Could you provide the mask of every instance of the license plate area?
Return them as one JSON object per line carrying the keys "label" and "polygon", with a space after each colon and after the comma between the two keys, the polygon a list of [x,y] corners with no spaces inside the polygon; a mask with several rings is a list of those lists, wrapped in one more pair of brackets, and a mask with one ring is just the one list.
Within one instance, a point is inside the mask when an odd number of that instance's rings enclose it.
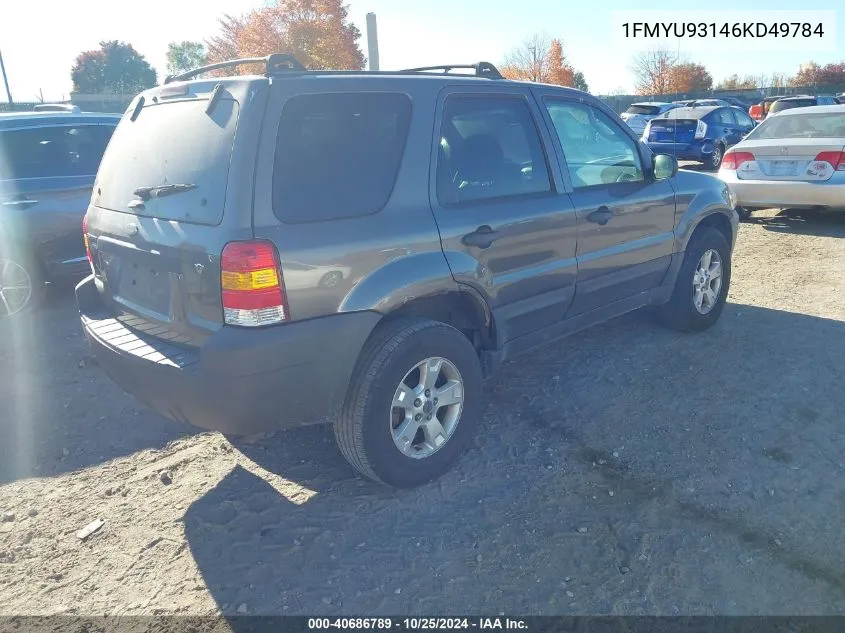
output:
{"label": "license plate area", "polygon": [[170,314],[171,280],[167,271],[160,270],[131,256],[128,257],[118,253],[100,251],[99,256],[100,267],[109,292],[113,299],[121,303],[143,307],[150,311],[165,315]]}
{"label": "license plate area", "polygon": [[768,175],[773,176],[792,176],[796,175],[799,163],[799,161],[789,160],[781,160],[777,161],[771,161],[768,166]]}

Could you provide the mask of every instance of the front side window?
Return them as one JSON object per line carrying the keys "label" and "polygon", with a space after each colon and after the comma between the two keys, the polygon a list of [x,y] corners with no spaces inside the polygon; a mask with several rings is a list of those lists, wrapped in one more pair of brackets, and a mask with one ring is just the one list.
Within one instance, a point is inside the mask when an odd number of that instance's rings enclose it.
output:
{"label": "front side window", "polygon": [[411,102],[407,95],[398,93],[327,93],[295,96],[288,100],[282,112],[276,146],[273,180],[273,204],[275,215],[284,222],[297,223],[361,216],[377,212],[387,203],[395,184],[403,155],[411,117]]}
{"label": "front side window", "polygon": [[744,128],[749,129],[754,128],[754,123],[752,119],[748,115],[743,112],[739,111],[735,111],[734,114],[737,120],[738,124]]}
{"label": "front side window", "polygon": [[539,134],[527,103],[522,97],[452,96],[446,100],[442,119],[437,166],[437,194],[439,202],[445,205],[482,200],[546,193],[552,190],[548,169]]}
{"label": "front side window", "polygon": [[718,122],[724,125],[734,125],[735,123],[734,119],[730,110],[726,108],[718,111],[716,119]]}
{"label": "front side window", "polygon": [[0,180],[34,178],[78,176],[91,176],[95,175],[109,140],[114,130],[114,125],[81,125],[79,126],[45,126],[0,132]]}
{"label": "front side window", "polygon": [[645,180],[640,157],[635,142],[603,112],[582,103],[559,100],[547,100],[545,104],[561,144],[572,184],[575,189],[600,185],[608,185],[620,182],[636,182]]}

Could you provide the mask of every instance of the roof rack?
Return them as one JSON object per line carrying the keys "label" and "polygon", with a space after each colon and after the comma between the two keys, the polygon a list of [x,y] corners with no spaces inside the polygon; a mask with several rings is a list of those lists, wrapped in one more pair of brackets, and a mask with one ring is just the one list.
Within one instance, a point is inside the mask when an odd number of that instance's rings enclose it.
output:
{"label": "roof rack", "polygon": [[296,58],[289,54],[277,53],[264,57],[235,59],[199,67],[179,74],[167,76],[163,82],[167,84],[176,81],[184,81],[210,71],[248,64],[265,64],[265,76],[281,71],[306,71],[306,69]]}
{"label": "roof rack", "polygon": [[431,66],[406,69],[400,72],[422,72],[439,71],[445,74],[449,74],[452,69],[473,69],[475,76],[493,79],[504,79],[500,72],[492,63],[482,61],[475,64],[458,64],[435,66]]}

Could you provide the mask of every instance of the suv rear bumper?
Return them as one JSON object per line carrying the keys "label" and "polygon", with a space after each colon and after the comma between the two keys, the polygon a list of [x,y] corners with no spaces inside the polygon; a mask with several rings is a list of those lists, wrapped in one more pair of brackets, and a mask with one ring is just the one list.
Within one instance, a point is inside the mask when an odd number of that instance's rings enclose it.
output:
{"label": "suv rear bumper", "polygon": [[360,350],[382,316],[372,311],[342,314],[255,330],[224,326],[195,351],[178,347],[131,330],[104,310],[92,275],[76,286],[76,295],[85,334],[99,363],[115,383],[163,416],[210,430],[239,435],[259,433],[330,420],[340,412]]}

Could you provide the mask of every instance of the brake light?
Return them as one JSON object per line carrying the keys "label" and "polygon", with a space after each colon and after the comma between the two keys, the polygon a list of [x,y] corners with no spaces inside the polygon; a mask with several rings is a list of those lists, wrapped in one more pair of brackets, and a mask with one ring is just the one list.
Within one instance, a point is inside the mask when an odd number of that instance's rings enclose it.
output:
{"label": "brake light", "polygon": [[261,241],[228,242],[223,250],[221,260],[221,285],[225,324],[252,327],[256,327],[281,323],[289,319],[285,292],[277,252],[272,243]]}
{"label": "brake light", "polygon": [[703,121],[699,119],[697,124],[695,133],[694,138],[699,139],[705,138],[707,131],[707,124]]}
{"label": "brake light", "polygon": [[755,161],[756,159],[753,153],[742,151],[735,151],[731,150],[724,155],[721,166],[722,169],[731,170],[737,170],[745,163]]}
{"label": "brake light", "polygon": [[814,161],[827,162],[832,166],[834,170],[845,171],[845,152],[837,151],[826,151],[820,153],[815,157]]}
{"label": "brake light", "polygon": [[88,231],[87,213],[83,216],[82,225],[82,229],[84,245],[87,259],[91,268],[93,273],[93,260],[92,255],[90,249]]}

